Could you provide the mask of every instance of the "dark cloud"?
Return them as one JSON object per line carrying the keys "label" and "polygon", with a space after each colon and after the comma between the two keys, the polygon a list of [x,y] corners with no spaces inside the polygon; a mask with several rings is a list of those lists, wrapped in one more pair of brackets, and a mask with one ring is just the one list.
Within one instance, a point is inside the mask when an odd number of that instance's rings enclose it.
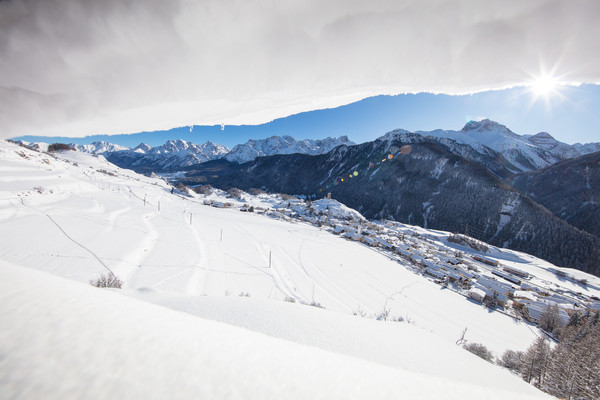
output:
{"label": "dark cloud", "polygon": [[94,133],[121,133],[161,129],[194,124],[260,123],[296,112],[338,105],[372,95],[425,91],[449,93],[462,93],[524,84],[539,72],[552,72],[568,82],[600,82],[599,24],[600,2],[593,0],[415,1],[270,1],[102,0],[13,0],[0,2],[0,92],[4,104],[0,111],[0,129],[5,137],[29,134],[82,136]]}

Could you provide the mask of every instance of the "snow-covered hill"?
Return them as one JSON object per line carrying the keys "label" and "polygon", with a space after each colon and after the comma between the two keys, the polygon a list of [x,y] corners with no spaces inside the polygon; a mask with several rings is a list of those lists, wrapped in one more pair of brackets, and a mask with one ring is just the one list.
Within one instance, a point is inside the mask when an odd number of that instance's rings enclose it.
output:
{"label": "snow-covered hill", "polygon": [[[313,398],[368,399],[395,399],[399,397],[462,399],[538,399],[550,398],[514,376],[426,332],[395,323],[380,323],[288,303],[256,302],[243,298],[221,298],[204,305],[220,308],[234,321],[247,321],[251,315],[256,316],[257,325],[244,329],[133,300],[116,293],[63,279],[40,271],[10,264],[0,260],[0,350],[3,354],[0,371],[0,390],[4,399],[63,399],[67,398],[122,399],[208,398],[213,399],[302,399]],[[299,331],[290,333],[299,336],[306,333],[307,344],[299,344],[284,337],[289,332],[282,324],[268,327],[267,315],[283,320],[288,318]],[[392,353],[401,357],[390,357],[380,345],[391,346]],[[273,338],[278,329],[284,339]],[[257,333],[266,328],[269,335]],[[203,303],[191,301],[188,306]]]}
{"label": "snow-covered hill", "polygon": [[[483,361],[454,345],[465,327],[467,340],[486,344],[497,356],[507,349],[524,350],[539,333],[534,326],[499,312],[492,312],[416,270],[414,262],[435,262],[445,253],[481,254],[448,241],[448,234],[399,224],[381,228],[383,237],[405,234],[404,243],[413,259],[392,256],[388,251],[342,238],[327,229],[293,219],[293,214],[324,216],[351,224],[358,223],[359,216],[330,199],[301,207],[302,201],[265,194],[227,198],[224,192],[191,198],[162,181],[115,167],[100,156],[68,151],[51,155],[0,142],[0,238],[3,244],[0,256],[0,348],[3,355],[0,371],[0,391],[12,398],[52,398],[77,397],[87,393],[99,398],[229,397],[286,398],[340,397],[357,398],[397,398],[399,393],[414,398],[546,398],[543,394],[509,373]],[[528,255],[495,248],[484,256],[535,274],[538,284],[576,289],[588,296],[600,294],[598,279],[577,271],[562,270],[588,282],[585,288],[553,273],[558,268]],[[91,288],[87,282],[110,270],[126,282],[121,292]],[[359,318],[351,313],[377,314],[389,310],[388,322]],[[239,207],[223,208],[227,203],[255,205],[255,213],[241,212]],[[216,323],[211,319],[243,327],[260,334]],[[155,303],[189,315],[146,304]],[[134,296],[146,302],[134,301],[120,294]],[[327,310],[306,305],[319,303]]]}
{"label": "snow-covered hill", "polygon": [[338,138],[332,138],[330,137],[320,140],[307,139],[303,140],[297,140],[290,136],[285,135],[283,136],[273,136],[269,138],[261,140],[250,140],[244,144],[240,144],[234,147],[225,157],[228,161],[239,163],[251,161],[258,157],[280,154],[292,154],[297,153],[314,155],[327,153],[334,148],[340,145],[353,145],[354,143],[349,140],[347,136],[342,136]]}

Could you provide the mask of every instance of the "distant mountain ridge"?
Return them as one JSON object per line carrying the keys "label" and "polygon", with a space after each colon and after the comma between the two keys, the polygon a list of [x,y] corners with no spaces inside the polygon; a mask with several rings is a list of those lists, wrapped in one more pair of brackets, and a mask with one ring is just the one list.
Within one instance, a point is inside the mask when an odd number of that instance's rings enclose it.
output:
{"label": "distant mountain ridge", "polygon": [[163,146],[152,147],[143,143],[133,149],[129,149],[117,151],[105,152],[104,155],[109,161],[123,168],[126,168],[145,173],[154,172],[173,171],[183,169],[189,166],[221,158],[230,151],[226,146],[213,143],[209,141],[201,145],[196,144],[179,139],[166,142]]}
{"label": "distant mountain ridge", "polygon": [[416,133],[439,140],[450,139],[459,143],[468,144],[479,152],[486,152],[490,149],[499,153],[514,166],[513,172],[523,172],[535,170],[549,166],[559,161],[572,158],[591,153],[596,149],[600,150],[600,143],[590,143],[583,145],[571,145],[555,140],[548,132],[541,132],[534,135],[518,135],[503,125],[488,119],[477,121],[470,121],[459,131],[450,130],[416,131]]}
{"label": "distant mountain ridge", "polygon": [[[503,177],[512,174],[537,170],[546,167],[562,160],[570,159],[600,150],[600,142],[570,145],[556,140],[548,132],[541,132],[534,135],[520,135],[513,132],[505,126],[488,119],[477,121],[470,121],[460,130],[409,131],[400,129],[389,132],[379,139],[394,135],[407,139],[415,135],[431,138],[451,148],[457,144],[467,144],[470,150],[462,146],[455,149],[459,155],[479,163],[483,156],[495,155],[496,161],[488,165],[490,171]],[[285,135],[256,140],[249,140],[245,143],[236,145],[231,150],[224,146],[209,142],[199,145],[181,140],[171,140],[161,146],[153,147],[143,143],[132,149],[102,141],[84,145],[70,144],[78,151],[105,155],[119,166],[134,169],[140,172],[157,172],[183,170],[195,164],[224,157],[228,161],[243,163],[252,161],[258,157],[280,154],[292,154],[296,153],[314,155],[323,154],[340,145],[355,145],[346,135],[336,138],[298,140],[290,136]],[[162,154],[167,160],[158,160]]]}
{"label": "distant mountain ridge", "polygon": [[85,144],[81,145],[79,144],[71,143],[68,145],[77,151],[93,154],[102,154],[100,153],[119,151],[129,150],[129,148],[124,146],[119,145],[110,143],[105,141],[96,141],[89,144]]}
{"label": "distant mountain ridge", "polygon": [[[225,146],[210,142],[200,145],[182,140],[171,140],[161,146],[155,147],[142,143],[134,148],[115,151],[110,151],[108,146],[97,146],[101,151],[95,151],[103,154],[111,162],[121,167],[144,173],[157,172],[171,172],[185,170],[194,165],[208,161],[223,158],[233,162],[240,163],[251,161],[258,157],[279,154],[323,154],[340,145],[354,145],[346,136],[317,140],[309,139],[297,140],[289,136],[275,136],[260,140],[250,140],[243,144],[236,146],[231,150]],[[82,149],[89,152],[87,147]]]}
{"label": "distant mountain ridge", "polygon": [[347,136],[342,136],[338,138],[333,138],[329,137],[317,140],[311,139],[298,140],[288,135],[282,136],[273,136],[269,138],[260,140],[250,140],[243,144],[236,145],[224,158],[231,162],[242,163],[252,161],[258,157],[279,154],[292,154],[296,153],[314,155],[323,154],[328,152],[339,145],[352,145],[356,144],[349,140]]}

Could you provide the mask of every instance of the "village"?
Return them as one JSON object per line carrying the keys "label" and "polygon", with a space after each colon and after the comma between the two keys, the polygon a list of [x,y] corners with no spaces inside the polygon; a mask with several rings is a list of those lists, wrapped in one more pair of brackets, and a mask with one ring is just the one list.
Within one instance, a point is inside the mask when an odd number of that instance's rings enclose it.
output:
{"label": "village", "polygon": [[553,283],[547,276],[537,276],[530,271],[510,265],[515,263],[503,259],[502,254],[506,250],[496,248],[466,235],[425,229],[392,221],[369,221],[358,212],[343,205],[329,197],[312,201],[291,196],[266,194],[252,195],[240,191],[234,196],[218,190],[220,196],[205,196],[203,204],[220,208],[236,208],[243,212],[254,212],[272,218],[294,222],[305,222],[319,227],[343,238],[368,246],[440,285],[446,290],[451,290],[465,297],[466,301],[476,302],[496,312],[501,312],[516,319],[525,320],[538,326],[545,315],[551,314],[556,324],[565,325],[572,319],[594,310],[600,310],[599,288],[582,279],[576,279],[556,267],[552,272],[555,278]]}

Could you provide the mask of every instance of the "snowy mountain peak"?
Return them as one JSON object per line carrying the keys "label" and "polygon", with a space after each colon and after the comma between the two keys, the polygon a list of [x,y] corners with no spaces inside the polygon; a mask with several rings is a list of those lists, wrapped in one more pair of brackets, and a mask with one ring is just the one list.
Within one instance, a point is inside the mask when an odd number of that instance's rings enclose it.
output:
{"label": "snowy mountain peak", "polygon": [[135,147],[132,151],[138,153],[144,154],[149,152],[152,148],[152,146],[150,146],[145,143],[140,143],[139,145]]}
{"label": "snowy mountain peak", "polygon": [[391,131],[380,137],[376,140],[388,141],[392,141],[393,140],[402,138],[409,135],[413,135],[413,133],[407,130],[403,129],[394,129],[396,130]]}
{"label": "snowy mountain peak", "polygon": [[547,132],[540,132],[532,136],[532,138],[538,138],[551,139],[555,139]]}
{"label": "snowy mountain peak", "polygon": [[190,144],[184,140],[180,139],[176,139],[178,140],[170,140],[165,143],[162,147],[165,151],[172,152],[182,151],[187,150],[190,148]]}
{"label": "snowy mountain peak", "polygon": [[530,137],[528,137],[528,141],[534,144],[539,147],[549,150],[554,148],[560,143],[556,141],[549,133],[545,132],[540,132]]}
{"label": "snowy mountain peak", "polygon": [[349,140],[347,136],[342,136],[338,138],[327,138],[318,140],[310,139],[298,140],[288,135],[282,136],[273,136],[265,139],[257,140],[250,140],[243,144],[235,146],[224,158],[233,162],[242,163],[251,161],[258,157],[279,154],[292,154],[297,153],[313,155],[323,154],[328,152],[334,148],[341,145],[353,145],[354,143]]}
{"label": "snowy mountain peak", "polygon": [[497,134],[511,137],[516,138],[520,137],[505,126],[497,122],[487,119],[483,119],[479,121],[470,121],[462,128],[461,132],[470,133],[486,133]]}

